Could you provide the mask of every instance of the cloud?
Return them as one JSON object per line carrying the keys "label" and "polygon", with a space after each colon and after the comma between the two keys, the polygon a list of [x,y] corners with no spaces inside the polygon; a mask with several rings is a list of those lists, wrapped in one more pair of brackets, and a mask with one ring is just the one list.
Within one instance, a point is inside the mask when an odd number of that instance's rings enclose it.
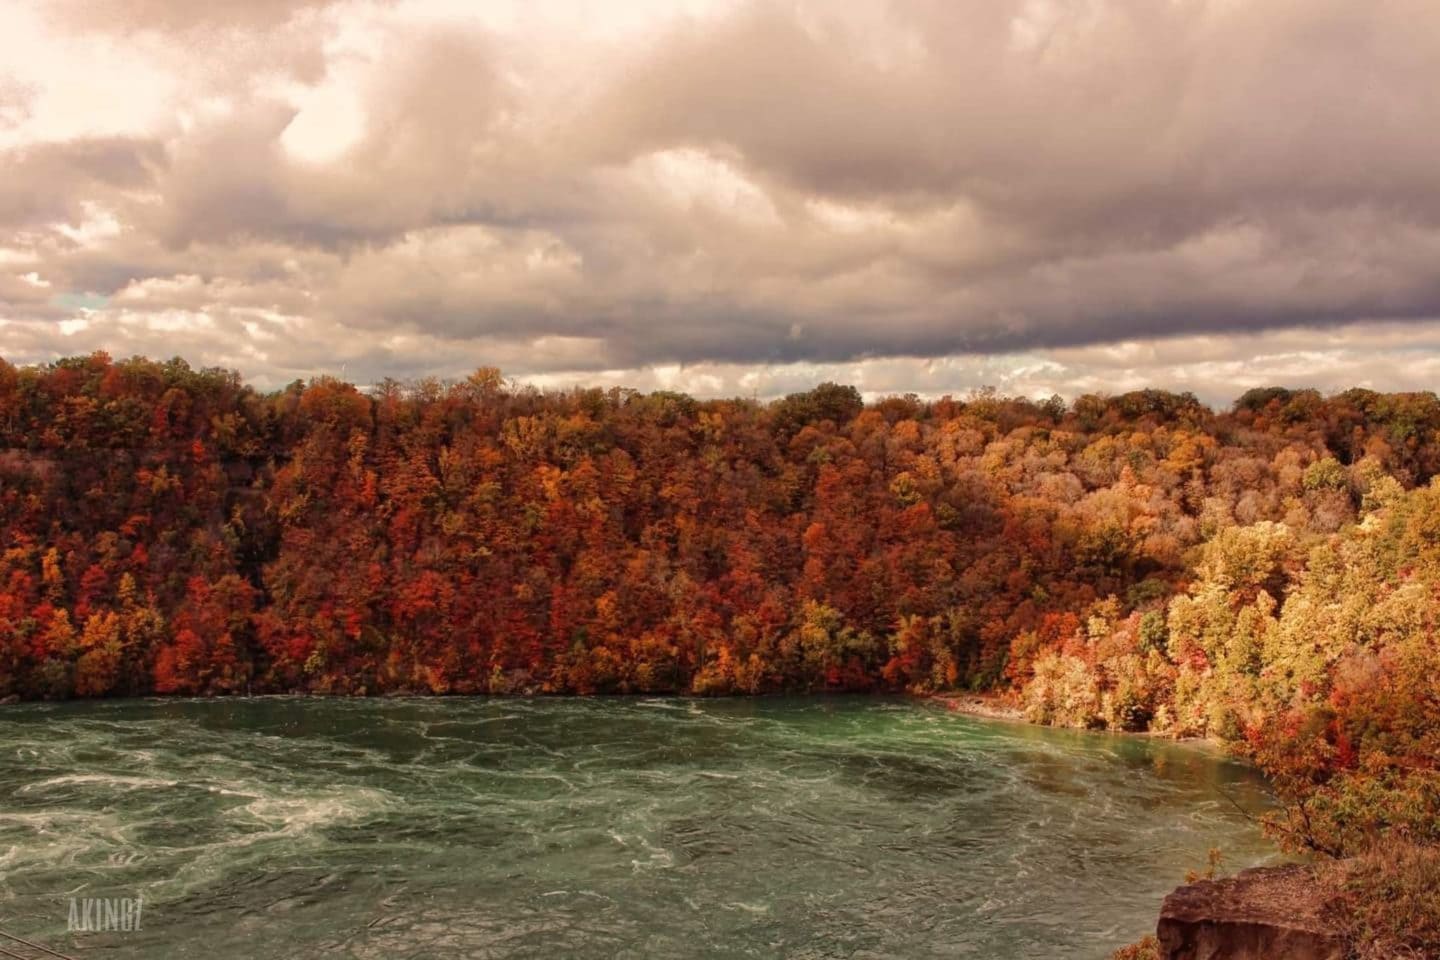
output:
{"label": "cloud", "polygon": [[[1398,348],[1377,331],[1424,330],[1440,315],[1440,98],[1440,11],[1420,0],[1359,5],[1341,0],[1092,0],[894,0],[649,4],[598,13],[578,2],[463,4],[437,0],[189,4],[161,0],[62,1],[12,12],[10,71],[0,91],[0,352],[21,361],[99,347],[190,354],[198,363],[231,362],[267,382],[344,362],[371,373],[450,371],[458,361],[498,362],[537,378],[632,376],[738,389],[852,368],[874,383],[942,389],[988,372],[1022,390],[1128,383],[1235,385],[1261,369],[1257,344],[1345,331],[1324,362],[1381,386]],[[1305,373],[1305,352],[1289,346],[1266,354],[1270,374]],[[1106,360],[1111,344],[1145,345],[1123,370]],[[1188,370],[1174,344],[1224,353]]]}
{"label": "cloud", "polygon": [[119,192],[142,188],[153,182],[156,168],[165,159],[157,143],[121,138],[99,138],[37,144],[0,154],[0,229],[24,229],[82,220],[86,203],[109,199]]}
{"label": "cloud", "polygon": [[53,0],[46,5],[48,12],[67,28],[78,31],[103,31],[129,34],[143,31],[174,32],[221,29],[266,29],[283,25],[302,12],[331,5],[336,0],[208,0],[201,2],[186,0]]}

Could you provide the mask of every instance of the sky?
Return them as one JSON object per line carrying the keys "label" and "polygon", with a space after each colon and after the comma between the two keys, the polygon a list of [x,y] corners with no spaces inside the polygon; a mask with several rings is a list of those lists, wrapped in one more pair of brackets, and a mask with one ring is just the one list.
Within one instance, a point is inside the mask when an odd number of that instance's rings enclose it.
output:
{"label": "sky", "polygon": [[23,364],[99,350],[232,368],[263,389],[325,373],[355,381],[461,376],[482,365],[542,387],[593,384],[768,398],[832,379],[880,394],[960,395],[981,385],[1036,397],[1163,387],[1224,404],[1255,385],[1428,390],[1440,376],[1440,5],[1433,0],[516,0],[12,0],[0,6],[0,357]]}

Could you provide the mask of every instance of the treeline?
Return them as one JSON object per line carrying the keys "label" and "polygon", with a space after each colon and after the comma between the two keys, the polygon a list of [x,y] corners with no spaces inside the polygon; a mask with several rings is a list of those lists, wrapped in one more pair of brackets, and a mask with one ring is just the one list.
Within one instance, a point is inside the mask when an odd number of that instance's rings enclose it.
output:
{"label": "treeline", "polygon": [[1255,390],[1218,415],[1188,396],[1154,391],[1040,403],[983,393],[961,400],[894,397],[866,406],[853,388],[828,384],[769,404],[613,389],[546,392],[508,386],[493,369],[459,382],[382,383],[367,391],[327,378],[259,394],[229,372],[95,355],[32,368],[0,367],[0,693],[39,697],[299,691],[326,693],[642,692],[749,693],[795,690],[935,690],[1066,684],[1079,665],[1099,678],[1097,698],[1064,704],[1031,689],[1035,712],[1068,722],[1239,729],[1239,714],[1123,680],[1115,649],[1157,654],[1174,668],[1207,651],[1172,598],[1193,604],[1222,545],[1268,531],[1292,552],[1253,587],[1283,601],[1296,555],[1341,533],[1390,492],[1425,484],[1440,466],[1440,404],[1432,394]]}

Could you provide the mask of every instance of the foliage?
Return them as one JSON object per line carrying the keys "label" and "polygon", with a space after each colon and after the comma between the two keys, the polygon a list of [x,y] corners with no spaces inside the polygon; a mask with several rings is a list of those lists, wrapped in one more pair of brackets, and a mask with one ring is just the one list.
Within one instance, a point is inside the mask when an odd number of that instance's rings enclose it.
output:
{"label": "foliage", "polygon": [[[1042,722],[1223,736],[1243,744],[1262,718],[1320,731],[1275,761],[1314,781],[1309,764],[1367,743],[1366,786],[1408,796],[1413,820],[1425,811],[1428,767],[1386,767],[1384,757],[1420,757],[1431,733],[1385,708],[1387,696],[1416,697],[1406,671],[1429,669],[1427,579],[1440,545],[1420,488],[1440,466],[1440,407],[1430,395],[1269,391],[1217,415],[1188,396],[1155,391],[1036,404],[983,390],[963,400],[892,397],[867,405],[852,387],[829,384],[767,404],[619,390],[544,392],[511,384],[489,367],[458,383],[385,381],[366,391],[327,377],[262,395],[227,372],[97,354],[24,369],[0,363],[0,696],[44,697],[292,691],[338,694],[608,692],[761,693],[788,690],[938,691],[1010,686]],[[1333,731],[1306,711],[1340,716]],[[1372,583],[1359,572],[1361,561],[1380,565]]]}
{"label": "foliage", "polygon": [[1440,956],[1440,848],[1399,841],[1378,846],[1364,855],[1329,869],[1327,913],[1345,935],[1351,960],[1421,960]]}
{"label": "foliage", "polygon": [[1160,944],[1154,936],[1148,935],[1139,941],[1116,950],[1111,956],[1111,960],[1162,960]]}

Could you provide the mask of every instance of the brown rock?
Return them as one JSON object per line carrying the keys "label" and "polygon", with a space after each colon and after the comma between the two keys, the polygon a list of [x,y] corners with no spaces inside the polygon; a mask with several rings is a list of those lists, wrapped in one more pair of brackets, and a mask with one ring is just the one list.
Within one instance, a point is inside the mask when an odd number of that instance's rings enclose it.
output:
{"label": "brown rock", "polygon": [[1165,898],[1157,930],[1163,960],[1343,960],[1345,951],[1339,935],[1321,918],[1322,896],[1311,868],[1301,865],[1248,869],[1228,879],[1200,881],[1180,887]]}

